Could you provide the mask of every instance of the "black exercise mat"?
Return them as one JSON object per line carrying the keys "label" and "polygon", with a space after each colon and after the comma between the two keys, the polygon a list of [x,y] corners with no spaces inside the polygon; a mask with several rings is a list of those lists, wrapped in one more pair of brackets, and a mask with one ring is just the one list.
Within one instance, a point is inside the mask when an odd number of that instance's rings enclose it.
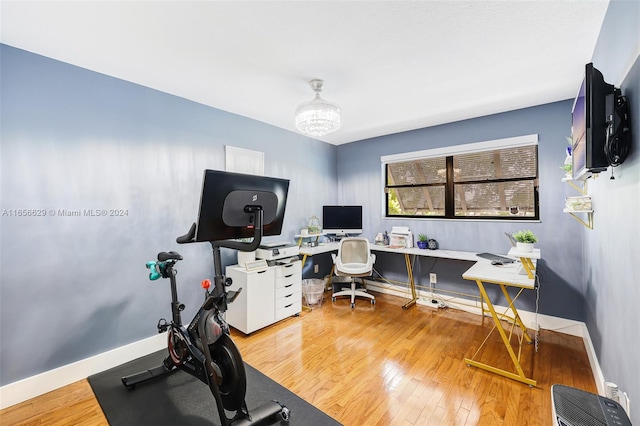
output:
{"label": "black exercise mat", "polygon": [[[183,371],[179,371],[138,384],[133,390],[127,390],[121,381],[121,377],[151,368],[160,364],[166,356],[166,350],[162,350],[87,378],[110,425],[116,426],[177,425],[221,425],[215,401],[208,387],[199,380]],[[290,411],[290,426],[303,425],[341,425],[336,420],[327,415],[249,365],[245,363],[247,382],[246,401],[249,411],[270,401],[275,400],[285,405]],[[282,420],[279,425],[288,424]]]}

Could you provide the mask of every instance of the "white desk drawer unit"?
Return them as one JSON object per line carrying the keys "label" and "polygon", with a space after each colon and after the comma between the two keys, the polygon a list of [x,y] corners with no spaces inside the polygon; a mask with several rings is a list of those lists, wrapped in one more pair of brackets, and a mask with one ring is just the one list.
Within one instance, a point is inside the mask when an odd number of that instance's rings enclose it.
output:
{"label": "white desk drawer unit", "polygon": [[227,289],[231,291],[242,288],[242,292],[233,303],[229,304],[226,315],[227,321],[231,326],[244,333],[249,334],[283,319],[300,313],[302,308],[301,295],[301,262],[297,261],[283,265],[271,266],[261,271],[248,271],[239,265],[227,266],[225,275],[233,280],[232,285]]}
{"label": "white desk drawer unit", "polygon": [[292,263],[276,266],[275,281],[275,320],[277,321],[296,314],[300,312],[302,307],[301,282],[301,262],[297,261]]}

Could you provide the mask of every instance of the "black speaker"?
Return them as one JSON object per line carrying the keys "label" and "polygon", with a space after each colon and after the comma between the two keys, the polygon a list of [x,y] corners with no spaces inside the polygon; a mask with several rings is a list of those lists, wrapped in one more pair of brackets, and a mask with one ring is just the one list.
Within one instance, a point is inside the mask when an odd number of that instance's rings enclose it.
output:
{"label": "black speaker", "polygon": [[616,167],[624,162],[629,152],[631,143],[631,128],[628,101],[626,97],[621,95],[620,89],[615,89],[613,94],[607,95],[606,102],[606,113],[607,129],[606,140],[604,149],[609,165]]}
{"label": "black speaker", "polygon": [[617,402],[599,395],[562,385],[554,384],[551,389],[553,420],[555,426],[633,426],[625,411]]}

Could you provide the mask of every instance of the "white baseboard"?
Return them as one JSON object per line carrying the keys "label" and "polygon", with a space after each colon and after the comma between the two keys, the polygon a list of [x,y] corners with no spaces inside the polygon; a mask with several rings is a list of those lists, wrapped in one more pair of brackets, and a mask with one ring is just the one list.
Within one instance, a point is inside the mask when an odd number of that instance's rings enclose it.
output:
{"label": "white baseboard", "polygon": [[[522,320],[527,327],[535,328],[537,322],[539,329],[545,329],[575,336],[584,337],[587,332],[586,326],[583,322],[546,315],[522,310],[517,310]],[[472,313],[480,315],[482,311],[479,302],[474,302],[473,300],[450,296],[439,293],[437,291],[433,294],[436,299],[444,302],[446,306]],[[410,296],[405,287],[390,285],[382,285],[378,282],[366,280],[367,288],[377,292],[395,295],[396,296],[406,298]],[[428,306],[432,297],[430,292],[421,290],[417,290],[418,299],[416,304]],[[493,305],[498,313],[504,311],[508,307],[497,305]],[[485,306],[485,315],[489,314]]]}
{"label": "white baseboard", "polygon": [[98,373],[154,352],[166,347],[167,333],[162,333],[79,361],[0,387],[0,410],[51,391]]}
{"label": "white baseboard", "polygon": [[601,370],[594,347],[587,329],[586,324],[583,323],[583,327],[584,331],[583,338],[584,344],[588,355],[594,378],[597,388],[599,394],[603,396],[605,395],[605,387],[604,385],[605,381],[602,370]]}

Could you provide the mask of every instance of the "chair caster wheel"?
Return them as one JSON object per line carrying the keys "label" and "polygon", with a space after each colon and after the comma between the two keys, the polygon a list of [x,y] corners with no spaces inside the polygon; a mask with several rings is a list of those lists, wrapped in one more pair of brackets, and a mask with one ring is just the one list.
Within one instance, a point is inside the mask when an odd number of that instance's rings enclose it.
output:
{"label": "chair caster wheel", "polygon": [[336,301],[336,297],[332,297],[332,302],[335,302]]}
{"label": "chair caster wheel", "polygon": [[375,305],[376,302],[375,299],[372,299],[371,302],[372,305]]}
{"label": "chair caster wheel", "polygon": [[351,308],[354,309],[355,307],[355,303],[351,303]]}

